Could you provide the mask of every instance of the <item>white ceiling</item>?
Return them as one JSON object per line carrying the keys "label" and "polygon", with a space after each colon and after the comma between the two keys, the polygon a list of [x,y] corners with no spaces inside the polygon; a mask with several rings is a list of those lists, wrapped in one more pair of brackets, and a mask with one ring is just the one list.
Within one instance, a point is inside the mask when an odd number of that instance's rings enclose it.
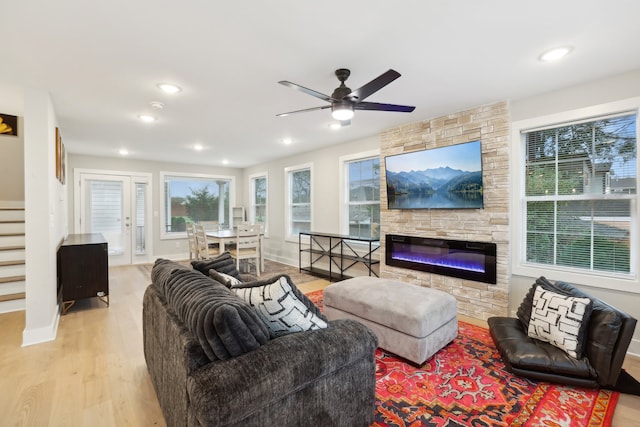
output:
{"label": "white ceiling", "polygon": [[[49,89],[68,152],[117,157],[119,148],[128,148],[132,158],[218,165],[227,158],[231,167],[244,167],[280,157],[375,135],[381,130],[501,100],[516,99],[633,70],[640,69],[640,1],[571,0],[530,2],[507,0],[464,1],[418,0],[389,1],[363,0],[314,2],[301,0],[248,1],[84,0],[0,0],[3,17],[0,27],[0,90],[0,95],[13,92],[7,87]],[[370,97],[366,101],[416,105],[414,113],[357,111],[351,126],[331,131],[330,109],[278,118],[278,113],[324,105],[323,101],[276,83],[280,80],[288,80],[329,95],[338,84],[333,70],[347,67],[353,72],[346,84],[354,90],[392,67],[403,76]],[[575,47],[571,54],[559,63],[542,63],[536,59],[544,50],[566,44]],[[155,88],[158,82],[172,82],[184,90],[170,97]],[[159,120],[151,125],[138,122],[137,115],[151,111]],[[151,101],[164,102],[164,110],[152,111]],[[206,149],[196,154],[191,148],[198,142]],[[288,136],[294,142],[286,147],[281,141]]]}

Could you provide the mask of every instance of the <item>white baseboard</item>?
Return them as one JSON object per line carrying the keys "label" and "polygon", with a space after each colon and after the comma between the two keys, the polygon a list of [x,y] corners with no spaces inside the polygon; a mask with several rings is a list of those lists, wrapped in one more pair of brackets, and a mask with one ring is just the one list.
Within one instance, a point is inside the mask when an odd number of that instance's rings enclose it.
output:
{"label": "white baseboard", "polygon": [[283,264],[294,267],[298,267],[299,265],[298,259],[292,259],[284,257],[276,256],[272,256],[269,254],[265,253],[265,259],[266,259]]}
{"label": "white baseboard", "polygon": [[24,347],[36,344],[52,341],[56,339],[57,332],[60,316],[60,306],[59,308],[54,316],[50,325],[43,327],[29,330],[25,329],[23,332],[23,340],[22,347]]}
{"label": "white baseboard", "polygon": [[640,340],[638,339],[632,339],[628,349],[627,354],[630,354],[637,357],[640,357]]}

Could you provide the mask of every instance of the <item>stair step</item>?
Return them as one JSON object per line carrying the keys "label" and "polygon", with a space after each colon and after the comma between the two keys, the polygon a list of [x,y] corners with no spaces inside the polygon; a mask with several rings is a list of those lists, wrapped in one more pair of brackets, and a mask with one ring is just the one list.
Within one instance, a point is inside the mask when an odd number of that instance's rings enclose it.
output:
{"label": "stair step", "polygon": [[6,266],[25,265],[25,260],[10,260],[6,261],[0,261],[0,267]]}
{"label": "stair step", "polygon": [[16,276],[4,277],[0,277],[0,284],[4,283],[8,283],[15,282],[23,281],[27,278],[23,275],[21,276]]}
{"label": "stair step", "polygon": [[25,250],[25,246],[23,245],[16,245],[14,246],[8,246],[0,247],[0,251],[12,251],[16,250],[17,251],[21,250]]}
{"label": "stair step", "polygon": [[0,247],[4,247],[23,246],[25,245],[25,238],[24,234],[20,234],[4,235],[0,234]]}
{"label": "stair step", "polygon": [[25,214],[24,210],[10,209],[0,209],[0,221],[24,221],[25,219]]}
{"label": "stair step", "polygon": [[25,234],[25,222],[0,222],[0,234]]}
{"label": "stair step", "polygon": [[25,299],[26,295],[25,291],[20,293],[11,294],[5,295],[0,295],[0,302],[8,301],[12,301],[16,300]]}

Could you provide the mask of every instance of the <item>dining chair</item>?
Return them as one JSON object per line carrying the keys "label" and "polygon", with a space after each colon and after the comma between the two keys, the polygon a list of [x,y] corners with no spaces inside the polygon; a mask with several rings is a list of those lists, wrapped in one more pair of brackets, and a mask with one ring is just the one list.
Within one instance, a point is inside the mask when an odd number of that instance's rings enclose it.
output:
{"label": "dining chair", "polygon": [[214,255],[219,255],[219,249],[209,247],[209,243],[206,234],[206,230],[202,224],[195,224],[195,233],[198,253],[199,259],[204,259],[209,258]]}
{"label": "dining chair", "polygon": [[[220,223],[217,221],[198,221],[198,224],[202,225],[205,230],[205,235],[207,231],[220,231]],[[219,243],[217,240],[207,236],[207,244],[210,249],[219,249]]]}
{"label": "dining chair", "polygon": [[261,273],[260,252],[260,229],[259,225],[241,224],[236,227],[236,247],[229,251],[233,259],[236,259],[236,267],[240,272],[240,260],[252,260],[255,265],[256,275],[259,277]]}
{"label": "dining chair", "polygon": [[219,230],[220,225],[218,221],[198,221],[198,225],[199,224],[203,225],[206,231],[215,231]]}
{"label": "dining chair", "polygon": [[193,223],[187,223],[186,226],[189,248],[189,259],[191,260],[195,259],[199,259],[199,254],[198,247],[196,239],[195,231],[195,227]]}

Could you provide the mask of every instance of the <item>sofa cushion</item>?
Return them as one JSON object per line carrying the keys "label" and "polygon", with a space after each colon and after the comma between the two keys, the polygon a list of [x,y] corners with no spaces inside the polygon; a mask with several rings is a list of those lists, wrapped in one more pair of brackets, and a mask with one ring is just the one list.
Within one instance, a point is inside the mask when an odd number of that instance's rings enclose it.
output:
{"label": "sofa cushion", "polygon": [[213,361],[218,359],[225,360],[256,349],[269,340],[269,330],[254,309],[223,285],[191,269],[171,268],[170,262],[156,263],[158,271],[152,271],[152,276],[164,280],[164,296],[170,308],[199,342],[208,358]]}
{"label": "sofa cushion", "polygon": [[232,285],[238,284],[242,282],[242,281],[230,275],[223,273],[217,271],[213,269],[209,269],[209,277],[218,282],[224,284],[227,288],[231,288]]}
{"label": "sofa cushion", "polygon": [[524,375],[525,372],[538,372],[561,376],[580,378],[586,380],[596,378],[597,374],[593,369],[588,358],[575,359],[560,349],[548,343],[529,337],[518,319],[506,317],[493,317],[488,319],[489,329],[494,342],[509,370]]}
{"label": "sofa cushion", "polygon": [[571,356],[578,359],[582,357],[585,343],[585,334],[591,312],[592,303],[591,299],[566,296],[555,292],[545,290],[540,286],[535,286],[532,311],[528,328],[528,336],[551,344],[561,349]]}
{"label": "sofa cushion", "polygon": [[253,307],[266,324],[273,336],[282,336],[290,333],[323,328],[327,328],[327,319],[306,295],[299,291],[288,275],[279,275],[269,279],[233,285],[231,289],[245,301]]}
{"label": "sofa cushion", "polygon": [[236,267],[236,263],[229,252],[225,252],[215,257],[203,260],[197,260],[191,261],[191,264],[195,270],[199,271],[206,276],[209,276],[209,270],[213,269],[220,273],[225,273],[239,280],[242,280],[240,274]]}
{"label": "sofa cushion", "polygon": [[162,296],[165,297],[165,292],[167,283],[171,277],[171,273],[176,270],[184,270],[188,271],[192,270],[188,266],[182,265],[170,260],[159,258],[154,263],[151,272],[151,279],[154,284]]}

